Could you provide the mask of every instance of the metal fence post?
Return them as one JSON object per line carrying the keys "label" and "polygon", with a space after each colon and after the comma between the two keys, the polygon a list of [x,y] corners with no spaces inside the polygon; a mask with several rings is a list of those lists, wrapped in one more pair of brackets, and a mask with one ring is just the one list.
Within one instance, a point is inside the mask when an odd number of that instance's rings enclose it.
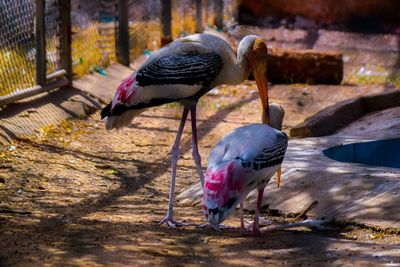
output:
{"label": "metal fence post", "polygon": [[122,64],[128,66],[129,66],[130,62],[129,43],[129,22],[128,1],[126,0],[118,0],[118,18],[117,49],[117,53],[118,61]]}
{"label": "metal fence post", "polygon": [[202,0],[196,0],[196,31],[197,33],[201,33],[203,30],[203,13]]}
{"label": "metal fence post", "polygon": [[214,22],[217,29],[222,29],[223,27],[223,0],[215,0],[214,5]]}
{"label": "metal fence post", "polygon": [[45,0],[36,0],[36,9],[35,24],[36,58],[36,83],[39,85],[44,85],[46,81],[46,60],[45,27]]}
{"label": "metal fence post", "polygon": [[171,0],[162,0],[162,33],[161,46],[164,46],[169,43],[172,42],[171,19],[172,21],[172,4]]}
{"label": "metal fence post", "polygon": [[71,21],[71,0],[60,0],[60,58],[60,62],[61,68],[66,71],[66,77],[70,83],[67,85],[71,86],[73,78],[72,61],[72,57],[71,44],[72,40]]}

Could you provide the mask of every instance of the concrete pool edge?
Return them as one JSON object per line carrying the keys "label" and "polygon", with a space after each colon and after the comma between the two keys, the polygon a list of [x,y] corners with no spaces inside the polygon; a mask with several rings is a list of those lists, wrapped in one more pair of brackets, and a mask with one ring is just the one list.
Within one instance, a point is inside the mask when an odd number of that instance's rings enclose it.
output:
{"label": "concrete pool edge", "polygon": [[[273,180],[268,184],[263,201],[264,206],[269,204],[269,208],[280,210],[285,213],[298,213],[315,200],[320,202],[309,214],[316,217],[333,217],[337,220],[361,223],[366,225],[378,227],[382,229],[391,228],[400,229],[399,199],[400,195],[400,169],[381,167],[368,166],[360,164],[346,163],[335,161],[324,156],[322,151],[327,148],[340,143],[345,144],[372,140],[368,138],[349,138],[338,136],[328,136],[330,137],[298,139],[290,141],[287,156],[283,162],[281,187],[277,189],[276,184]],[[255,197],[251,196],[246,208],[252,209],[255,203]]]}
{"label": "concrete pool edge", "polygon": [[377,111],[394,107],[400,106],[400,89],[393,89],[387,92],[357,97],[339,102],[320,111],[314,115],[306,119],[301,123],[297,125],[290,130],[290,137],[314,137],[327,135],[333,133],[370,112]]}

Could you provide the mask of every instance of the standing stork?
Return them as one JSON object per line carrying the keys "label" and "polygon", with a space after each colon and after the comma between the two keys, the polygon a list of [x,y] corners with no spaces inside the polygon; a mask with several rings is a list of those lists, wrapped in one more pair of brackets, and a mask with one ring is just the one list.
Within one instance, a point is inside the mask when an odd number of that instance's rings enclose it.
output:
{"label": "standing stork", "polygon": [[[251,124],[237,128],[223,138],[213,149],[210,154],[208,161],[208,166],[205,179],[203,208],[204,208],[206,219],[212,227],[218,228],[220,223],[235,210],[236,206],[240,203],[241,225],[242,234],[246,232],[243,216],[243,202],[247,196],[252,190],[257,189],[258,193],[254,222],[253,223],[253,234],[259,234],[259,216],[263,193],[266,186],[272,176],[279,170],[287,148],[288,143],[288,139],[285,133],[280,131],[282,126],[284,111],[280,105],[271,105],[269,125],[263,124]],[[278,174],[278,182],[279,180],[280,171]]]}
{"label": "standing stork", "polygon": [[172,171],[169,198],[169,208],[165,218],[160,223],[166,223],[171,227],[183,224],[173,219],[173,207],[176,170],[179,151],[179,145],[187,116],[190,110],[192,127],[192,150],[195,163],[202,185],[204,185],[204,178],[201,166],[201,158],[198,151],[196,121],[196,105],[200,97],[216,86],[223,84],[237,85],[246,80],[252,71],[255,78],[263,107],[265,111],[267,100],[267,81],[265,77],[267,50],[266,43],[260,38],[254,35],[245,36],[239,44],[237,56],[227,42],[216,36],[207,34],[195,34],[177,40],[162,48],[150,56],[144,64],[135,72],[122,82],[118,88],[113,100],[101,111],[101,117],[105,119],[106,129],[120,128],[127,125],[139,114],[151,107],[173,102],[181,102],[184,106],[183,113],[174,144],[172,148]]}

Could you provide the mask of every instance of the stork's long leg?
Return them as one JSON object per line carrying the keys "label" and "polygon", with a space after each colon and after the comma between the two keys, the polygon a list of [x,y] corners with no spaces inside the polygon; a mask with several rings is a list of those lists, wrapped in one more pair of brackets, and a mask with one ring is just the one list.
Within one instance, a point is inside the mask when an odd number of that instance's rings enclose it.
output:
{"label": "stork's long leg", "polygon": [[185,105],[182,115],[181,121],[179,127],[174,144],[172,148],[172,169],[170,186],[169,201],[169,207],[166,216],[159,224],[166,223],[171,227],[175,227],[179,225],[182,225],[182,223],[173,220],[173,211],[174,193],[176,173],[177,163],[178,158],[179,154],[179,146],[183,131],[189,110]]}
{"label": "stork's long leg", "polygon": [[258,194],[256,207],[254,220],[253,225],[253,233],[254,235],[258,235],[260,234],[259,221],[260,207],[261,209],[262,200],[264,189],[264,188],[258,190]]}
{"label": "stork's long leg", "polygon": [[203,189],[204,187],[204,176],[202,170],[201,161],[201,157],[198,150],[197,130],[196,121],[196,104],[195,104],[190,107],[191,116],[192,132],[192,153],[199,176],[202,186]]}
{"label": "stork's long leg", "polygon": [[243,208],[243,202],[241,202],[240,205],[240,212],[241,228],[241,232],[242,234],[246,234],[247,233],[247,229],[246,229],[244,221]]}

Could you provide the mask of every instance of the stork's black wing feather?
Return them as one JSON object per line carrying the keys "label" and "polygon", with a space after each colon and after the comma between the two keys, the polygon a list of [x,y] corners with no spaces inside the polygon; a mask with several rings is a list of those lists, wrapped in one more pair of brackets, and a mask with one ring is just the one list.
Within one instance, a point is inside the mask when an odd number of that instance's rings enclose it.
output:
{"label": "stork's black wing feather", "polygon": [[222,69],[223,65],[221,56],[211,52],[202,54],[192,53],[184,55],[177,55],[165,56],[139,70],[136,78],[139,86],[178,84],[192,85],[197,84],[205,86],[209,85]]}
{"label": "stork's black wing feather", "polygon": [[271,147],[266,148],[253,159],[253,161],[242,161],[242,166],[245,167],[252,168],[257,171],[264,168],[275,166],[281,164],[284,158],[288,144],[288,140],[287,136],[284,132],[280,132],[277,136],[276,143]]}

